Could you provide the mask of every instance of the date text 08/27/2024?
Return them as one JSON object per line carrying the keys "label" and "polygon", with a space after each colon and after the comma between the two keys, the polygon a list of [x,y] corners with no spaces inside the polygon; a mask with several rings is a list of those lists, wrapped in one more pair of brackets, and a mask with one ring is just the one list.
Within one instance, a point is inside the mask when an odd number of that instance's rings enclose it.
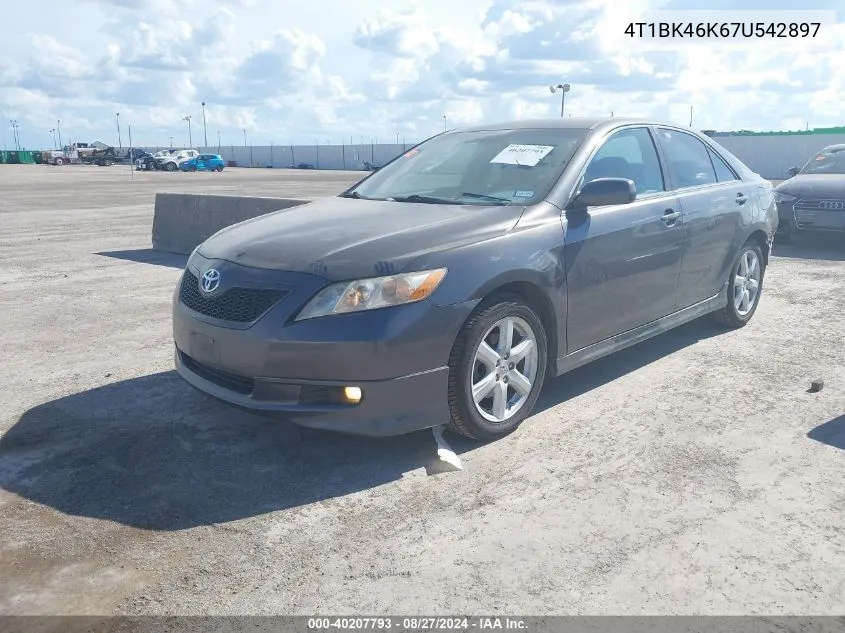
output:
{"label": "date text 08/27/2024", "polygon": [[818,34],[821,23],[817,22],[702,22],[698,23],[686,22],[630,22],[623,33],[633,38],[696,38],[700,39],[757,38],[815,38]]}

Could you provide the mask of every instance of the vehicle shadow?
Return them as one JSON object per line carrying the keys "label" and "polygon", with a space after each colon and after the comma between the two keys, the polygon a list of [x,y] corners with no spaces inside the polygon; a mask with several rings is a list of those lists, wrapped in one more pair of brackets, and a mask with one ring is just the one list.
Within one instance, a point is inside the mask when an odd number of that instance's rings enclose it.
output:
{"label": "vehicle shadow", "polygon": [[[0,440],[0,488],[67,514],[102,519],[149,530],[178,530],[236,520],[345,495],[383,485],[437,459],[436,443],[430,430],[393,438],[364,438],[301,429],[289,424],[236,410],[195,391],[174,370],[114,383],[30,408]],[[457,453],[474,445],[467,442],[451,444]]]}
{"label": "vehicle shadow", "polygon": [[807,435],[808,438],[845,451],[845,414],[836,418],[814,428]]}
{"label": "vehicle shadow", "polygon": [[843,242],[841,234],[820,234],[795,237],[787,245],[776,240],[772,251],[773,256],[779,257],[816,260],[845,261],[845,242]]}
{"label": "vehicle shadow", "polygon": [[[0,440],[0,488],[67,514],[108,520],[148,530],[170,531],[231,521],[338,497],[386,484],[421,466],[434,473],[439,472],[434,438],[429,430],[391,438],[365,438],[310,430],[233,409],[193,390],[173,370],[118,382],[68,396],[29,409]],[[701,319],[547,382],[535,411],[545,410],[723,330]],[[458,455],[480,447],[479,443],[451,435],[447,440]]]}
{"label": "vehicle shadow", "polygon": [[188,256],[181,254],[163,251],[150,248],[142,249],[124,250],[101,252],[93,253],[96,255],[104,256],[136,262],[181,269],[187,265]]}
{"label": "vehicle shadow", "polygon": [[713,323],[705,316],[666,332],[653,338],[578,368],[561,376],[547,381],[535,408],[535,412],[540,412],[622,377],[653,362],[705,339],[725,333],[726,329]]}

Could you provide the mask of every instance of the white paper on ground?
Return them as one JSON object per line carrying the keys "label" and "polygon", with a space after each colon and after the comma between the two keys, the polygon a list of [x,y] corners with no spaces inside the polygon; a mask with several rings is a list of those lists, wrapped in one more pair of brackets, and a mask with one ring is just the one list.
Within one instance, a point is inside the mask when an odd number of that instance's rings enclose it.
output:
{"label": "white paper on ground", "polygon": [[547,155],[554,149],[554,146],[536,145],[510,144],[492,159],[489,163],[516,165],[534,167]]}
{"label": "white paper on ground", "polygon": [[462,464],[459,458],[450,447],[443,437],[443,426],[437,426],[432,429],[438,448],[438,456],[440,460],[445,462],[462,471]]}

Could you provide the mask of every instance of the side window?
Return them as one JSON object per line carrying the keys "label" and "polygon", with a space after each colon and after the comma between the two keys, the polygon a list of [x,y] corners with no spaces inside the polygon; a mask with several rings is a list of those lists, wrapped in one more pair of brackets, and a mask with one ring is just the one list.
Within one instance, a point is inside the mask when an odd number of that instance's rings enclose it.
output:
{"label": "side window", "polygon": [[715,170],[716,175],[718,182],[731,182],[739,179],[730,167],[720,156],[710,149],[708,148]]}
{"label": "side window", "polygon": [[666,191],[657,153],[649,131],[645,128],[634,128],[620,131],[612,135],[592,158],[585,171],[584,183],[589,182],[598,178],[626,178],[635,182],[637,195]]}
{"label": "side window", "polygon": [[689,134],[664,128],[659,128],[659,138],[667,157],[668,167],[677,187],[681,188],[712,184],[718,182],[708,148],[700,140]]}

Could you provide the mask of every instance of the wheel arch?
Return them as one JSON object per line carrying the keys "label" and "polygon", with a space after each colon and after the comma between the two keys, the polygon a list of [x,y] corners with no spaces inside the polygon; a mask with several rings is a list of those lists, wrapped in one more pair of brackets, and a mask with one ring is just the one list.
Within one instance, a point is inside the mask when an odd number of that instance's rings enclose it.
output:
{"label": "wheel arch", "polygon": [[763,257],[764,263],[767,267],[769,263],[769,258],[768,235],[761,229],[756,229],[751,233],[746,242],[752,240],[756,242],[760,247]]}
{"label": "wheel arch", "polygon": [[549,295],[539,283],[521,278],[500,280],[481,289],[475,295],[481,300],[467,317],[465,323],[470,321],[478,312],[484,309],[500,298],[509,296],[518,298],[536,313],[544,327],[547,341],[547,366],[555,373],[559,342],[557,311]]}

